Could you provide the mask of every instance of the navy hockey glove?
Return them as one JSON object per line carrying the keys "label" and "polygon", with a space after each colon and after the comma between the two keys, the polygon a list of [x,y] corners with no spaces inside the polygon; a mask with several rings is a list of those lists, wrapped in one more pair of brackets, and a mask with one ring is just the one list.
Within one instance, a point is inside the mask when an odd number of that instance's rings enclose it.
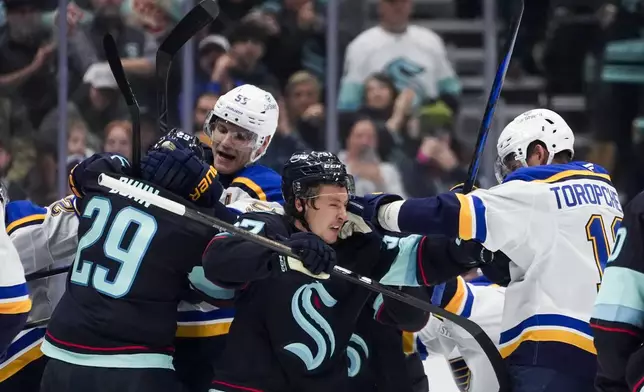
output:
{"label": "navy hockey glove", "polygon": [[379,228],[378,219],[378,212],[379,208],[396,201],[403,200],[401,196],[393,194],[386,194],[380,193],[378,194],[370,194],[362,197],[358,196],[353,196],[349,202],[347,208],[347,212],[358,216],[364,219],[365,221],[370,223]]}
{"label": "navy hockey glove", "polygon": [[454,261],[460,265],[467,268],[474,268],[490,264],[494,261],[494,253],[485,248],[482,244],[473,240],[464,241],[460,239],[455,239],[451,248],[450,253]]}
{"label": "navy hockey glove", "polygon": [[111,153],[97,153],[85,159],[76,165],[70,172],[68,177],[69,185],[73,193],[78,197],[84,197],[86,186],[95,186],[98,174],[103,173],[121,175],[131,175],[131,164],[126,158],[120,155]]}
{"label": "navy hockey glove", "polygon": [[[299,232],[293,234],[287,239],[283,239],[283,243],[291,248],[295,254],[299,255],[299,260],[302,261],[303,266],[314,275],[322,273],[330,273],[336,264],[336,255],[335,250],[328,245],[318,236],[310,232]],[[283,264],[277,269],[285,272],[286,268]]]}
{"label": "navy hockey glove", "polygon": [[149,151],[147,155],[142,158],[141,165],[142,179],[153,183],[193,202],[199,206],[211,209],[220,198],[224,190],[217,178],[217,172],[215,168],[198,157],[196,152],[187,148],[178,147],[173,149],[169,148],[163,148]]}

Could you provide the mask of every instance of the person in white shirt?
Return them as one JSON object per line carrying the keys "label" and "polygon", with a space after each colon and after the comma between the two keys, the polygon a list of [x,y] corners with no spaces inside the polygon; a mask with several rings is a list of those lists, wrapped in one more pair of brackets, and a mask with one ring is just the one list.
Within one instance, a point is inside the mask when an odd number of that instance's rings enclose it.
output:
{"label": "person in white shirt", "polygon": [[409,21],[412,10],[412,0],[380,0],[378,5],[379,25],[364,31],[348,45],[345,55],[344,72],[342,78],[338,105],[340,110],[353,111],[358,109],[362,100],[364,84],[367,78],[374,73],[383,72],[392,77],[399,91],[409,88],[414,89],[418,102],[442,100],[454,110],[458,107],[457,99],[461,90],[461,85],[447,57],[445,46],[441,37],[431,30],[419,26],[409,25]]}

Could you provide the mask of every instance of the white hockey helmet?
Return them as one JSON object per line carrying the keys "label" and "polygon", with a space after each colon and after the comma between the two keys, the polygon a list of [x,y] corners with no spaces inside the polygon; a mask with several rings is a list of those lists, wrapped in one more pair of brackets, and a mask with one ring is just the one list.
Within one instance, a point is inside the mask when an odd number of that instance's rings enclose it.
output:
{"label": "white hockey helmet", "polygon": [[549,154],[547,164],[551,163],[555,154],[564,151],[569,151],[574,156],[574,135],[571,129],[562,117],[553,111],[546,109],[534,109],[526,112],[518,116],[504,128],[497,142],[497,161],[495,165],[495,174],[500,183],[512,169],[507,167],[507,162],[518,161],[523,167],[527,166],[527,155],[529,145],[537,140],[543,142]]}
{"label": "white hockey helmet", "polygon": [[220,97],[208,115],[204,124],[204,131],[211,139],[214,129],[215,120],[222,120],[240,127],[256,135],[252,149],[249,163],[253,163],[262,157],[267,150],[268,144],[262,152],[258,151],[268,138],[272,139],[277,127],[279,115],[278,105],[272,94],[253,85],[245,84],[235,88]]}

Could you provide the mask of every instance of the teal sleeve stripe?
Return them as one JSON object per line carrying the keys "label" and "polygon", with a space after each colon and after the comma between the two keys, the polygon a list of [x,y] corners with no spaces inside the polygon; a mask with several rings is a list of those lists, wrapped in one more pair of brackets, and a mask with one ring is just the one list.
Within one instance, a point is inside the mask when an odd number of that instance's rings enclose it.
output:
{"label": "teal sleeve stripe", "polygon": [[633,325],[638,325],[635,319],[644,317],[644,274],[624,267],[616,266],[609,266],[605,271],[602,281],[602,286],[598,294],[595,304],[595,313],[593,317],[604,320],[626,322]]}
{"label": "teal sleeve stripe", "polygon": [[417,258],[418,246],[423,236],[417,235],[411,235],[411,236],[400,238],[398,242],[398,253],[390,269],[379,282],[386,285],[395,286],[419,287],[417,276]]}

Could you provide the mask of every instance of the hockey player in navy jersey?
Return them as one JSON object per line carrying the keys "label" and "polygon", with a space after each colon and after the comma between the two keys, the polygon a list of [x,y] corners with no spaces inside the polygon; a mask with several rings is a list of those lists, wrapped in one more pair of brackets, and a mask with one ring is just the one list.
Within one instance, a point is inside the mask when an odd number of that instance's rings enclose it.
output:
{"label": "hockey player in navy jersey", "polygon": [[[189,143],[188,148],[181,148],[177,145],[172,149],[175,159],[165,167],[166,189],[153,182],[130,176],[129,162],[119,156],[99,157],[81,173],[73,171],[71,185],[78,198],[76,204],[80,214],[78,226],[78,248],[68,279],[66,290],[52,316],[41,349],[49,358],[42,380],[42,392],[105,391],[182,391],[183,387],[173,371],[173,347],[175,335],[178,303],[188,288],[188,273],[199,263],[200,253],[216,230],[189,222],[178,224],[176,216],[157,210],[138,200],[133,200],[108,192],[97,183],[98,173],[110,174],[141,188],[211,214],[223,191],[216,177],[216,170],[204,161],[204,150],[196,143]],[[199,189],[198,197],[194,197],[195,189]]]}
{"label": "hockey player in navy jersey", "polygon": [[644,193],[640,193],[626,206],[623,225],[618,231],[612,254],[608,261],[601,287],[595,303],[591,322],[598,359],[598,370],[595,383],[598,392],[620,392],[641,391],[644,384],[644,231]]}
{"label": "hockey player in navy jersey", "polygon": [[[271,169],[256,163],[266,152],[276,130],[279,116],[278,104],[270,93],[252,85],[242,85],[221,96],[207,117],[203,130],[212,140],[212,163],[219,174],[219,181],[224,188],[220,201],[236,214],[260,210],[282,211],[281,176]],[[214,306],[212,301],[194,304],[186,301],[180,304],[175,357],[175,367],[180,378],[193,391],[202,391],[207,388],[212,378],[212,363],[223,348],[224,342],[234,315],[234,310]],[[154,152],[154,158],[144,162],[143,169],[152,174],[151,179],[162,186],[167,180],[162,166],[174,160],[171,150],[160,149]],[[232,290],[223,290],[201,279],[192,284],[203,283],[208,294],[223,300],[230,300],[234,294]],[[193,275],[195,279],[204,277],[198,266]]]}
{"label": "hockey player in navy jersey", "polygon": [[433,234],[476,240],[492,251],[502,250],[512,261],[510,265],[511,281],[507,287],[499,349],[508,364],[515,392],[536,391],[551,392],[592,390],[596,367],[596,352],[589,323],[594,302],[612,246],[623,215],[618,195],[606,171],[599,166],[584,162],[572,162],[574,151],[574,136],[571,129],[559,115],[545,108],[524,113],[513,120],[502,132],[497,143],[498,158],[495,172],[502,183],[488,190],[478,189],[466,195],[449,193],[427,198],[394,201],[391,195],[381,195],[365,201],[365,215],[384,229],[395,232]]}
{"label": "hockey player in navy jersey", "polygon": [[[318,280],[310,275],[289,270],[287,259],[271,250],[239,237],[223,233],[216,236],[205,251],[203,261],[206,277],[219,285],[239,289],[235,304],[237,312],[229,333],[226,349],[217,365],[211,391],[328,391],[343,392],[352,390],[350,378],[359,371],[361,356],[358,350],[362,338],[355,334],[357,320],[373,293],[367,289],[340,279]],[[286,215],[266,213],[248,213],[240,216],[237,225],[258,234],[282,241],[300,255],[302,264],[313,275],[328,272],[337,264],[387,284],[415,286],[438,283],[489,260],[490,252],[481,252],[480,245],[469,242],[458,243],[452,240],[414,235],[402,238],[388,237],[383,238],[361,219],[349,220],[346,209],[353,187],[352,178],[335,155],[327,152],[294,154],[284,167],[282,189],[285,200]],[[425,324],[428,314],[399,302],[379,295],[374,297],[372,318],[408,330],[416,330]],[[475,247],[474,258],[468,250],[470,245]]]}
{"label": "hockey player in navy jersey", "polygon": [[24,276],[24,271],[17,252],[14,246],[11,242],[6,232],[4,215],[5,215],[4,205],[9,201],[4,186],[0,181],[0,223],[3,227],[0,227],[0,357],[4,356],[9,345],[16,335],[20,332],[26,321],[29,312],[31,308],[31,301],[29,297]]}

